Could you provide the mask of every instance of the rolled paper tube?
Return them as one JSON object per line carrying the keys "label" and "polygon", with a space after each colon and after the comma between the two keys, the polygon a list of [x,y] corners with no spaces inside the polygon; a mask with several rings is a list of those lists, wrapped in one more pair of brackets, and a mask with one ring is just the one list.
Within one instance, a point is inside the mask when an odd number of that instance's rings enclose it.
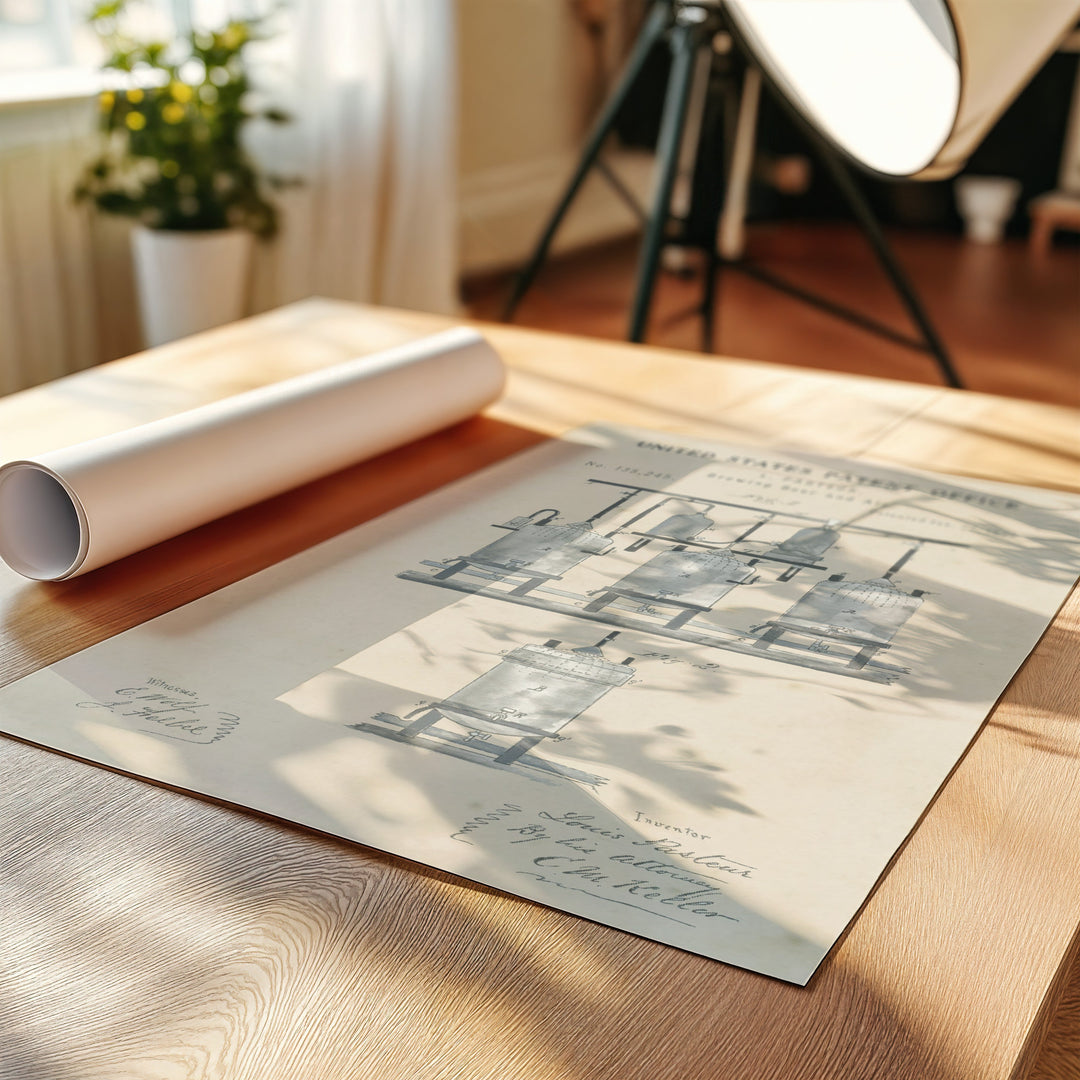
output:
{"label": "rolled paper tube", "polygon": [[467,328],[456,328],[409,344],[269,385],[154,422],[0,466],[0,556],[17,572],[37,580],[64,580],[84,573],[214,519],[426,435],[472,416],[500,395],[506,375],[499,357],[481,335]]}

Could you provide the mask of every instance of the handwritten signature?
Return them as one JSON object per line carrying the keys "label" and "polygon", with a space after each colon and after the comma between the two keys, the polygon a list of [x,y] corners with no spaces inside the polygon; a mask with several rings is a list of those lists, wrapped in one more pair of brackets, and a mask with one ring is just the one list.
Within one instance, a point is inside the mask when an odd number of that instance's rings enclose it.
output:
{"label": "handwritten signature", "polygon": [[168,692],[160,690],[161,680],[151,680],[145,685],[116,689],[113,700],[76,702],[76,707],[91,710],[104,710],[120,718],[146,722],[152,726],[140,728],[142,731],[185,742],[208,745],[221,741],[236,731],[240,723],[240,717],[233,713],[214,709],[191,691],[170,687]]}

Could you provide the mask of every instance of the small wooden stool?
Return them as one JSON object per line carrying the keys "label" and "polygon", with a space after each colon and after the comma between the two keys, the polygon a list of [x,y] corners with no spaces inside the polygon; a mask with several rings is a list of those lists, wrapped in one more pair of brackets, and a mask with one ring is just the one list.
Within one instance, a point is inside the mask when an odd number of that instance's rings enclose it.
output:
{"label": "small wooden stool", "polygon": [[1050,248],[1054,231],[1062,228],[1080,232],[1080,193],[1072,193],[1061,191],[1054,191],[1037,197],[1030,202],[1028,208],[1031,219],[1031,228],[1029,238],[1030,251],[1038,255],[1045,255]]}

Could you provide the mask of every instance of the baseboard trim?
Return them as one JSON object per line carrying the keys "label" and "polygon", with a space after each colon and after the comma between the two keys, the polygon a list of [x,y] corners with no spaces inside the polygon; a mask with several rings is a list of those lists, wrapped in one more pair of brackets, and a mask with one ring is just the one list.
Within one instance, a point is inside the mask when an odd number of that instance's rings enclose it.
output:
{"label": "baseboard trim", "polygon": [[[576,165],[576,155],[568,154],[490,168],[463,176],[459,183],[459,237],[462,274],[473,276],[519,266],[531,252],[541,230]],[[578,249],[635,232],[640,227],[638,218],[595,170],[583,186],[551,246],[554,254]],[[653,154],[640,151],[616,150],[605,155],[605,160],[642,204],[648,205],[652,186]]]}

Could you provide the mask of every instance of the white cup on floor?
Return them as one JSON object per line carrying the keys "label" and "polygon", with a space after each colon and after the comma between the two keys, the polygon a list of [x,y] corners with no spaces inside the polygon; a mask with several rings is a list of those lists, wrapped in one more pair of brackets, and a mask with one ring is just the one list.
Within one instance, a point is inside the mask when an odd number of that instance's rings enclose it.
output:
{"label": "white cup on floor", "polygon": [[1005,226],[1012,214],[1021,189],[1020,181],[1013,178],[994,176],[962,176],[955,181],[954,188],[958,209],[965,222],[965,233],[968,239],[978,243],[991,244],[1000,242],[1004,234]]}

